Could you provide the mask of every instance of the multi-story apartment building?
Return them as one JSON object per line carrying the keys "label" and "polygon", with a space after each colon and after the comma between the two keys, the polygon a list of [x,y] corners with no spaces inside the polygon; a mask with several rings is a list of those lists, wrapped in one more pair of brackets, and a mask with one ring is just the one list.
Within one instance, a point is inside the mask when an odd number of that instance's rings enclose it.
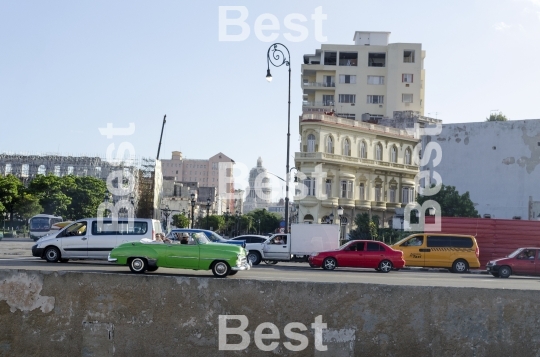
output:
{"label": "multi-story apartment building", "polygon": [[[305,197],[294,200],[298,207],[298,221],[306,223],[325,223],[330,213],[334,214],[334,221],[347,222],[347,230],[353,228],[353,219],[359,213],[366,212],[378,216],[382,225],[388,224],[396,210],[415,200],[416,190],[414,178],[420,170],[413,157],[415,147],[420,141],[418,133],[411,129],[416,124],[422,125],[441,122],[424,117],[424,78],[423,61],[425,57],[421,44],[407,43],[388,44],[389,32],[358,32],[354,36],[355,45],[324,44],[312,55],[305,55],[302,67],[303,113],[300,117],[301,151],[295,154],[295,167],[308,177],[302,183]],[[337,209],[340,205],[344,210],[344,217],[337,217]],[[324,179],[317,179],[317,173],[325,175]],[[321,198],[318,193],[327,197]]]}
{"label": "multi-story apartment building", "polygon": [[[357,213],[367,212],[371,215],[378,215],[382,223],[388,221],[397,209],[415,200],[415,176],[420,169],[413,161],[414,149],[419,140],[415,134],[410,131],[321,114],[303,114],[300,120],[300,130],[302,141],[302,151],[295,154],[295,167],[307,177],[303,180],[305,197],[294,202],[299,204],[298,215],[300,222],[325,223],[328,216],[332,213],[337,217],[336,209],[340,206],[344,209],[345,221],[351,223]],[[324,187],[317,187],[316,171],[326,176],[318,181]],[[325,200],[317,197],[318,193],[326,196]],[[320,165],[320,172],[316,167]]]}
{"label": "multi-story apartment building", "polygon": [[388,43],[390,32],[366,32],[356,31],[354,37],[355,45],[323,44],[314,54],[304,55],[304,63],[302,67],[303,112],[336,112],[339,116],[352,119],[392,117],[394,111],[412,111],[424,115],[424,63],[425,54],[420,43]]}

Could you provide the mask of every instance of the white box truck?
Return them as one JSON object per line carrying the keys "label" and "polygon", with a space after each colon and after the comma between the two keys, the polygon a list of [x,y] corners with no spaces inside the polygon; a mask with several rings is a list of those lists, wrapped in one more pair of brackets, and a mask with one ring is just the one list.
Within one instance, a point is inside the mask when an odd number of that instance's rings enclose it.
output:
{"label": "white box truck", "polygon": [[273,235],[262,247],[261,256],[262,260],[268,263],[274,264],[280,261],[286,261],[307,262],[309,257],[312,253],[317,252],[332,250],[339,248],[339,226],[331,224],[292,224],[290,234],[285,234],[281,233]]}

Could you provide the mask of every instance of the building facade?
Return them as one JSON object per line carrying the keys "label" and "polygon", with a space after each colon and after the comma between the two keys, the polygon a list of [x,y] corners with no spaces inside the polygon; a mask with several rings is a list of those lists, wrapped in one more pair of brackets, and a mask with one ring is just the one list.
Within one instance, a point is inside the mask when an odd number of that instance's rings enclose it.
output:
{"label": "building facade", "polygon": [[413,161],[413,151],[419,140],[415,134],[410,131],[321,114],[304,114],[300,120],[300,130],[302,141],[301,152],[295,153],[295,166],[302,174],[298,173],[302,185],[297,186],[295,201],[298,205],[298,221],[306,223],[324,223],[332,212],[338,221],[336,209],[340,206],[345,210],[341,224],[348,222],[349,230],[356,214],[366,212],[372,216],[377,214],[382,222],[388,222],[398,208],[404,207],[408,203],[414,201],[416,192],[414,178],[420,169]]}
{"label": "building facade", "polygon": [[510,219],[514,218],[527,219],[539,218],[540,208],[534,203],[540,201],[540,193],[538,186],[540,179],[540,120],[516,120],[500,122],[484,122],[453,124],[444,124],[440,134],[427,137],[426,144],[437,143],[442,154],[440,162],[434,167],[433,159],[421,169],[429,171],[432,178],[435,172],[440,175],[443,184],[453,186],[462,194],[468,191],[477,211],[481,216],[488,215],[492,218]]}
{"label": "building facade", "polygon": [[248,213],[257,209],[267,208],[271,204],[272,194],[272,189],[270,185],[270,180],[266,169],[262,165],[262,160],[260,156],[257,161],[257,166],[250,170],[249,179],[249,185],[243,207],[243,212]]}
{"label": "building facade", "polygon": [[356,31],[354,37],[354,45],[324,44],[312,54],[304,55],[304,63],[302,67],[303,112],[336,112],[338,116],[358,120],[366,120],[393,116],[393,111],[412,111],[424,116],[424,63],[425,54],[420,43],[389,43],[390,32],[366,32]]}

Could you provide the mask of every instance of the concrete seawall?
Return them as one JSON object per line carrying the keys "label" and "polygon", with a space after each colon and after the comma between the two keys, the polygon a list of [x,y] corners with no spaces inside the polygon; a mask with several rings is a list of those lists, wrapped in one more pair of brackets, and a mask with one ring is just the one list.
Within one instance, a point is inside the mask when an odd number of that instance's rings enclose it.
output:
{"label": "concrete seawall", "polygon": [[[540,348],[540,297],[536,291],[374,285],[362,284],[256,281],[250,280],[163,276],[152,274],[141,276],[126,274],[0,270],[0,356],[86,356],[270,356],[428,356],[538,356]],[[249,334],[250,342],[245,349],[238,351],[219,350],[219,315],[245,315],[250,322],[245,331]],[[255,343],[255,332],[258,325],[265,322],[276,324],[280,338],[263,340],[265,344],[280,342],[271,352],[262,352]],[[307,347],[300,351],[291,351],[284,343],[290,341],[293,347],[299,344],[298,338],[290,340],[285,336],[285,325],[296,321],[306,326],[308,331],[293,330],[307,337]],[[322,341],[316,344],[316,330],[310,328],[318,315],[327,326],[322,333]],[[239,335],[230,335],[227,340],[230,344],[242,342]],[[239,327],[240,321],[229,320],[226,327]]]}

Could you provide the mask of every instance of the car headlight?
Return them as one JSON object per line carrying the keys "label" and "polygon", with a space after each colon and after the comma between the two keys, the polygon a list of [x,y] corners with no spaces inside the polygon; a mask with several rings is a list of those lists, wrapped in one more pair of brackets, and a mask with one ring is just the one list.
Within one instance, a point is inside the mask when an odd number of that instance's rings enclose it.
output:
{"label": "car headlight", "polygon": [[313,257],[314,257],[318,255],[320,253],[317,252],[315,252],[310,255]]}

